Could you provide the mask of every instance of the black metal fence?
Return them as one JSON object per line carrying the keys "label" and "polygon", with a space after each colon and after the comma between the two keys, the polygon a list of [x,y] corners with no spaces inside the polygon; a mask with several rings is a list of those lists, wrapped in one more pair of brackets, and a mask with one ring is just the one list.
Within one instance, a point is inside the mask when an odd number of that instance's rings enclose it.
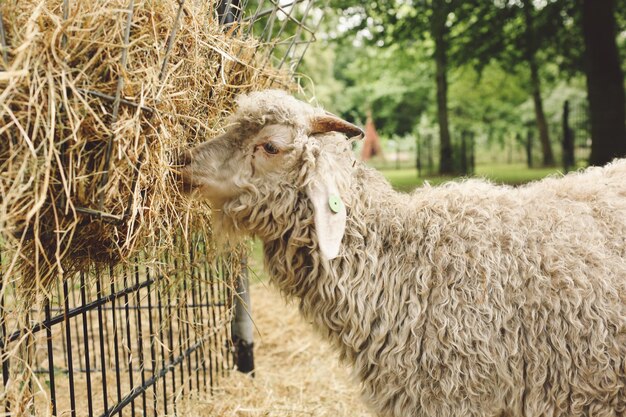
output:
{"label": "black metal fence", "polygon": [[[565,100],[557,115],[560,119],[561,123],[549,123],[552,148],[556,156],[556,160],[563,168],[564,172],[586,166],[590,153],[592,139],[588,104],[583,100]],[[378,168],[389,169],[417,168],[418,177],[437,175],[440,153],[439,132],[435,129],[427,128],[413,136],[405,138],[397,138],[391,141],[390,152],[384,160],[375,160],[369,163]],[[525,162],[529,168],[540,166],[539,156],[541,151],[536,125],[532,119],[528,124],[519,129],[512,139],[502,141],[500,145],[496,144],[489,145],[485,143],[483,134],[480,152],[497,148],[492,153],[497,155],[491,162],[504,163]],[[477,151],[477,133],[470,130],[458,130],[453,133],[451,143],[454,169],[460,175],[474,175],[477,157],[482,156],[484,164],[486,158]]]}
{"label": "black metal fence", "polygon": [[[233,294],[229,285],[240,269],[237,258],[213,260],[202,241],[196,240],[185,259],[162,259],[156,263],[145,263],[140,257],[126,267],[93,268],[58,284],[41,303],[22,309],[19,287],[3,288],[0,304],[0,346],[2,369],[0,392],[4,393],[4,411],[9,414],[92,416],[135,415],[163,415],[176,411],[176,399],[191,392],[210,390],[232,365],[230,342],[230,328]],[[156,270],[165,270],[167,275],[155,274]],[[14,315],[23,310],[27,317]]]}
{"label": "black metal fence", "polygon": [[588,106],[586,102],[571,103],[570,101],[563,102],[561,134],[562,163],[565,171],[577,168],[580,164],[585,165],[589,157],[591,145],[591,130],[589,112]]}

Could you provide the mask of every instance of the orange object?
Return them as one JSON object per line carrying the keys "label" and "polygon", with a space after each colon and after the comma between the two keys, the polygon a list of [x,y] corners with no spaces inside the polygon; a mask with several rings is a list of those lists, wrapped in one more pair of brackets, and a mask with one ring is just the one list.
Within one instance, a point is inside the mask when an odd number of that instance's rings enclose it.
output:
{"label": "orange object", "polygon": [[365,128],[365,135],[364,144],[361,153],[361,160],[366,161],[376,156],[382,156],[382,148],[380,143],[380,139],[378,134],[370,112],[368,110]]}

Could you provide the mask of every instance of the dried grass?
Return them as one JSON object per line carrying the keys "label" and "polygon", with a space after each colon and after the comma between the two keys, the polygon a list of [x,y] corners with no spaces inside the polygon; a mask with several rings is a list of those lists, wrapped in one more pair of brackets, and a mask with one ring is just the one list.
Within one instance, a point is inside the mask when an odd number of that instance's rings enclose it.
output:
{"label": "dried grass", "polygon": [[[178,0],[137,1],[133,8],[128,46],[125,41],[129,0],[93,1],[70,1],[69,11],[62,10],[62,1],[13,0],[3,2],[0,9],[6,42],[6,61],[0,60],[0,143],[0,251],[11,251],[10,260],[4,259],[6,276],[17,276],[15,269],[28,274],[22,280],[28,288],[45,288],[55,279],[61,279],[93,262],[113,264],[128,260],[139,250],[149,248],[154,257],[166,250],[173,251],[176,230],[202,230],[210,237],[210,225],[206,206],[180,198],[173,164],[181,150],[219,132],[235,94],[265,88],[278,78],[285,84],[288,75],[260,66],[264,61],[263,46],[232,31],[225,33],[216,20],[213,2],[186,2],[177,25]],[[168,40],[177,26],[172,49],[168,56]],[[99,94],[115,97],[118,90],[120,100],[103,99]]]}
{"label": "dried grass", "polygon": [[294,305],[286,305],[276,290],[257,284],[251,290],[253,315],[255,323],[260,334],[256,334],[255,347],[256,377],[254,378],[235,372],[221,382],[212,395],[206,395],[185,401],[180,414],[189,417],[211,416],[228,417],[256,416],[273,417],[299,417],[303,416],[330,417],[365,417],[374,416],[367,409],[360,398],[357,385],[349,376],[349,371],[345,366],[338,363],[337,356],[326,342],[313,332],[312,327],[302,319]]}
{"label": "dried grass", "polygon": [[[232,26],[227,32],[218,24],[213,1],[185,2],[181,9],[177,0],[138,0],[133,3],[130,30],[126,41],[129,0],[69,1],[69,10],[63,10],[63,0],[7,0],[0,2],[0,238],[0,300],[4,300],[4,315],[13,319],[2,323],[10,331],[30,328],[32,317],[28,314],[59,282],[73,278],[81,270],[131,267],[137,254],[156,275],[163,275],[172,286],[189,275],[175,270],[176,258],[183,260],[189,252],[189,233],[209,244],[212,240],[208,206],[179,196],[175,163],[181,151],[220,132],[237,94],[268,88],[273,82],[290,87],[289,74],[266,67],[268,46],[243,36],[247,28]],[[46,414],[37,402],[46,403],[46,388],[33,372],[31,335],[25,334],[5,350],[1,359],[10,359],[10,387],[0,394],[0,404],[10,404],[14,415],[31,415],[34,400],[39,414]]]}

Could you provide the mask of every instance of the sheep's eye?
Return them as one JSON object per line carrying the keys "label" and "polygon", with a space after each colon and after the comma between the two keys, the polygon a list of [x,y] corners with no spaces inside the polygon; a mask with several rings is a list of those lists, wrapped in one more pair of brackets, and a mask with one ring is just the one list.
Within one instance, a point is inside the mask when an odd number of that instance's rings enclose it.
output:
{"label": "sheep's eye", "polygon": [[279,149],[271,143],[269,142],[265,143],[263,145],[263,150],[269,154],[275,155],[276,154],[279,152]]}

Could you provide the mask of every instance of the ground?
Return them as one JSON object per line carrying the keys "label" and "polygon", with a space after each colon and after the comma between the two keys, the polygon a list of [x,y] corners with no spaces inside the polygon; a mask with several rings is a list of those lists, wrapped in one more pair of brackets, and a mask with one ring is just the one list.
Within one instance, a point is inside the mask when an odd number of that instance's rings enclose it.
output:
{"label": "ground", "polygon": [[287,305],[276,289],[266,282],[260,282],[253,285],[251,289],[253,315],[257,331],[255,342],[256,375],[254,379],[235,372],[229,377],[221,380],[212,396],[190,400],[183,415],[190,417],[210,416],[229,417],[257,416],[270,417],[299,417],[303,416],[324,417],[373,417],[360,400],[357,383],[351,380],[349,369],[338,362],[336,354],[325,340],[321,339],[301,317],[294,304]]}

